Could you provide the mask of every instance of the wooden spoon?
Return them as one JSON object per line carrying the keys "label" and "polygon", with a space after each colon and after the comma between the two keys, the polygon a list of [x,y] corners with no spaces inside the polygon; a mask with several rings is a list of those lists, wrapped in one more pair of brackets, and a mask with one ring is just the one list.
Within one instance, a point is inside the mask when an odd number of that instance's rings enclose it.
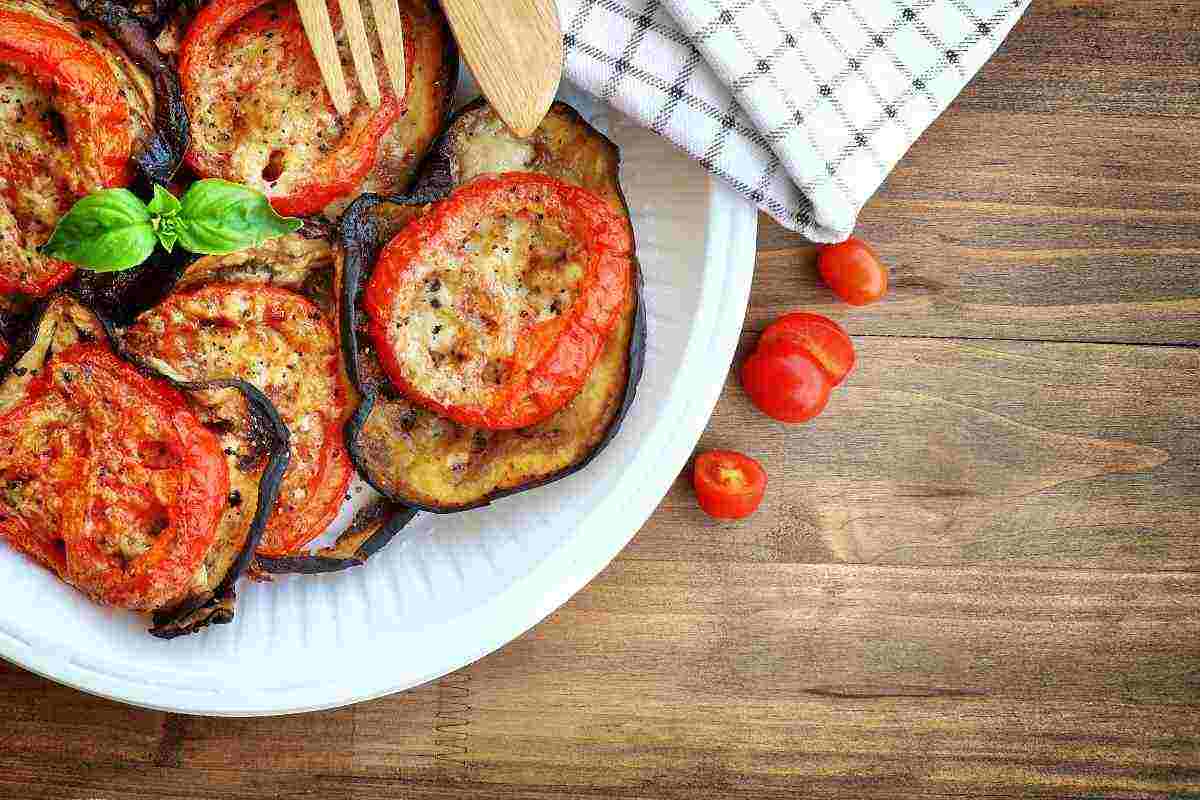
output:
{"label": "wooden spoon", "polygon": [[442,0],[442,5],[466,62],[472,71],[484,94],[501,118],[516,135],[527,138],[542,122],[558,90],[562,72],[563,50],[562,33],[554,0]]}

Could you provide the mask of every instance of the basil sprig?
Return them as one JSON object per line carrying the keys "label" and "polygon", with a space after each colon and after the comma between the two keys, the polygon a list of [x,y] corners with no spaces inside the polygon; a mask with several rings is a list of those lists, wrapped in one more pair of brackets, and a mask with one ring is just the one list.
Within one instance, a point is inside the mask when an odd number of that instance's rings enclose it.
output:
{"label": "basil sprig", "polygon": [[127,189],[107,189],[95,192],[81,199],[60,220],[51,238],[41,249],[46,255],[97,272],[121,271],[136,266],[150,257],[158,242],[170,253],[177,244],[193,254],[220,255],[240,251],[299,229],[302,220],[278,215],[263,194],[248,187],[218,179],[204,179],[193,184],[180,200],[160,185],[155,184],[153,197],[147,205]]}

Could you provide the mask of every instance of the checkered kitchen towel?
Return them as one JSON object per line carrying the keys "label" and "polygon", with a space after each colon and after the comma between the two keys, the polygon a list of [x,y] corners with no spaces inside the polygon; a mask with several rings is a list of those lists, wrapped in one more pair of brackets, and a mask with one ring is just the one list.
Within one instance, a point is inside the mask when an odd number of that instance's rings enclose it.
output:
{"label": "checkered kitchen towel", "polygon": [[567,77],[679,146],[778,221],[818,242],[840,241],[852,233],[857,214],[918,136],[947,106],[994,51],[1031,0],[558,0],[565,34]]}

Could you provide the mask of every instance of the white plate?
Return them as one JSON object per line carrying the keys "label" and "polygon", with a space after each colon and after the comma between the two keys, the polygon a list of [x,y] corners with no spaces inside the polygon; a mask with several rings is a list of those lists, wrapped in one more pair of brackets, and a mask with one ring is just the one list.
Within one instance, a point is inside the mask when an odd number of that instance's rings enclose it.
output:
{"label": "white plate", "polygon": [[[754,261],[757,219],[754,209],[661,139],[576,93],[566,97],[622,147],[622,182],[631,206],[644,277],[649,329],[644,378],[618,436],[592,464],[573,476],[474,511],[448,516],[421,515],[365,567],[327,576],[282,578],[270,585],[242,584],[235,622],[167,643],[148,636],[144,618],[99,607],[0,543],[0,656],[44,676],[85,691],[150,708],[210,715],[270,715],[335,707],[413,687],[461,667],[502,646],[543,619],[592,579],[638,531],[684,466],[721,391],[744,318]],[[370,490],[358,488],[343,517],[369,497]]]}

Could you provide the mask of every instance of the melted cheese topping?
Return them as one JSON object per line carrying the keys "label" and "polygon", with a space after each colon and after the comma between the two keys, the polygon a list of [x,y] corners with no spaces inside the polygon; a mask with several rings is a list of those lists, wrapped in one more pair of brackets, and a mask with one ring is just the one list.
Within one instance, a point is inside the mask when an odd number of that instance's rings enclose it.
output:
{"label": "melted cheese topping", "polygon": [[[47,241],[59,219],[79,197],[105,187],[94,165],[80,162],[71,152],[63,112],[70,100],[53,91],[43,80],[18,66],[0,61],[0,278],[16,284],[38,284],[64,271],[64,264],[39,255],[35,249]],[[30,14],[80,34],[108,62],[130,113],[135,152],[141,148],[153,129],[153,90],[147,77],[135,68],[111,39],[91,24],[82,23],[69,3],[28,0],[22,3],[0,2],[0,8]]]}
{"label": "melted cheese topping", "polygon": [[532,326],[554,321],[574,304],[584,272],[580,248],[553,223],[524,212],[479,220],[469,234],[451,251],[430,253],[410,266],[412,291],[397,294],[391,317],[400,334],[396,339],[406,379],[422,393],[441,403],[486,405],[498,386],[508,378],[515,356]]}
{"label": "melted cheese topping", "polygon": [[48,239],[56,223],[80,195],[102,186],[98,180],[73,164],[61,116],[52,103],[50,95],[39,86],[33,77],[5,64],[0,64],[0,267],[13,281],[37,282],[47,269],[55,269],[35,249]]}
{"label": "melted cheese topping", "polygon": [[[346,36],[334,3],[330,8],[350,98],[360,104],[346,120],[340,118],[328,97],[321,74],[306,39],[294,4],[288,0],[264,5],[238,22],[222,37],[205,70],[195,76],[201,101],[189,105],[194,134],[206,149],[224,157],[224,178],[251,185],[272,196],[289,194],[347,138],[356,138],[369,122],[370,108],[361,97]],[[364,18],[381,89],[389,86],[369,4],[364,4]]]}

